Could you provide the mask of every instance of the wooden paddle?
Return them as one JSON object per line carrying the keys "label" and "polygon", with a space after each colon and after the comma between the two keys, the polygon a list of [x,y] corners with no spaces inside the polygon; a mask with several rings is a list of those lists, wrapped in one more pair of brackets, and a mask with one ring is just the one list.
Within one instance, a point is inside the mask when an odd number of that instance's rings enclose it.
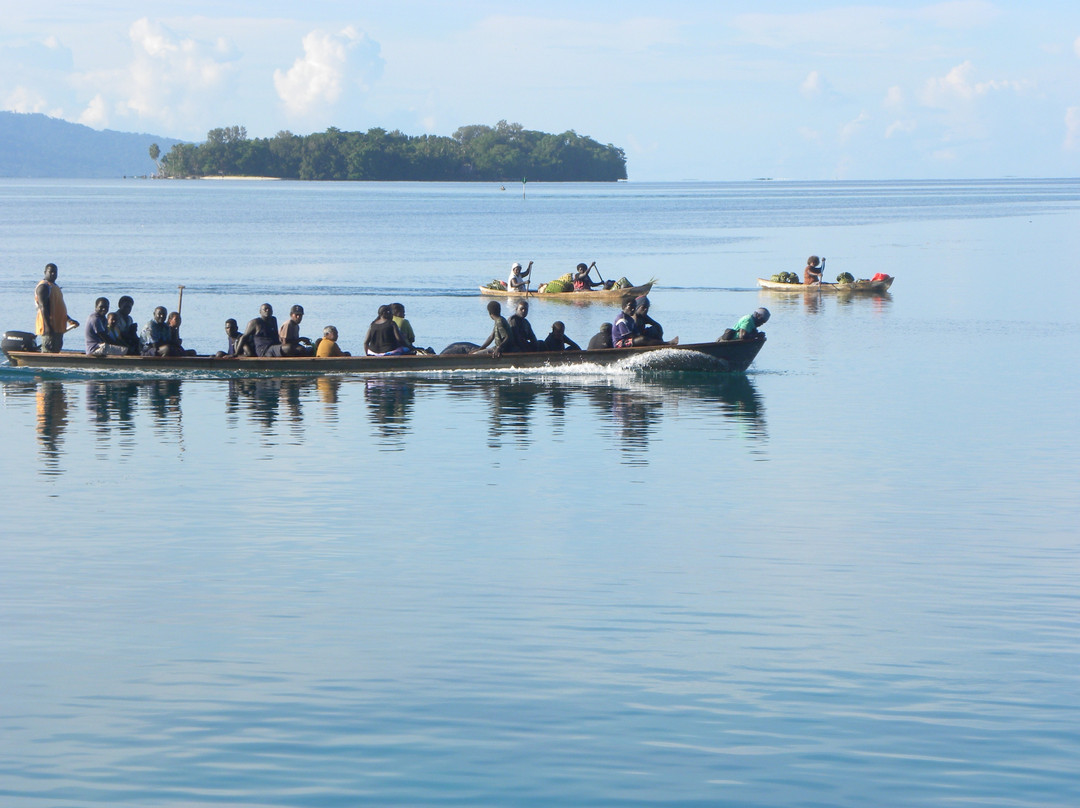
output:
{"label": "wooden paddle", "polygon": [[177,312],[178,314],[182,313],[182,305],[183,291],[185,287],[184,285],[178,285],[179,294]]}

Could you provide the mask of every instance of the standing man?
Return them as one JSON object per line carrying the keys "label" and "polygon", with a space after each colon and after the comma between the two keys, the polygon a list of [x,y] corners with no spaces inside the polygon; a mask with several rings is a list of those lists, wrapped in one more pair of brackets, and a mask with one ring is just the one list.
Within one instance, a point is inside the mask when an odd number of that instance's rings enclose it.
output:
{"label": "standing man", "polygon": [[36,328],[35,333],[42,337],[42,352],[58,353],[62,350],[64,333],[70,328],[78,327],[79,323],[68,316],[61,288],[55,283],[58,273],[58,267],[53,263],[48,263],[45,268],[43,280],[39,282],[35,290],[35,298],[37,309]]}

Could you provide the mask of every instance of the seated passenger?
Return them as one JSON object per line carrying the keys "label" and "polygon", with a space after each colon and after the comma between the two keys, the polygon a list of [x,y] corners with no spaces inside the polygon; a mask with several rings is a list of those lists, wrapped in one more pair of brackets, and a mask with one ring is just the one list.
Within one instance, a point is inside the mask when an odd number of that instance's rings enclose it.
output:
{"label": "seated passenger", "polygon": [[603,323],[598,333],[591,338],[588,344],[588,350],[607,349],[613,347],[612,336],[612,323]]}
{"label": "seated passenger", "polygon": [[542,344],[542,350],[549,351],[561,351],[566,348],[577,351],[580,350],[580,346],[575,342],[565,335],[565,324],[560,321],[555,321],[552,325],[551,333],[545,338]]}
{"label": "seated passenger", "polygon": [[655,344],[663,342],[663,327],[649,316],[650,302],[647,296],[642,295],[636,299],[634,317],[642,334],[649,341],[643,344]]}
{"label": "seated passenger", "polygon": [[613,347],[617,348],[634,347],[634,337],[640,337],[640,331],[638,325],[633,316],[636,305],[634,298],[629,296],[624,299],[620,314],[616,318],[612,325],[612,331],[611,335]]}
{"label": "seated passenger", "polygon": [[415,347],[415,334],[409,321],[405,317],[405,308],[403,304],[399,303],[391,303],[391,310],[392,317],[399,330],[410,348]]}
{"label": "seated passenger", "polygon": [[159,353],[160,349],[168,344],[170,337],[170,331],[167,321],[167,310],[161,306],[154,308],[152,320],[147,323],[141,334],[141,354],[145,356],[168,355]]}
{"label": "seated passenger", "polygon": [[289,318],[281,327],[279,331],[279,337],[281,344],[281,356],[307,356],[312,354],[311,342],[309,338],[300,336],[299,327],[304,315],[303,307],[299,305],[292,305]]}
{"label": "seated passenger", "polygon": [[117,356],[126,354],[126,347],[120,343],[118,334],[109,332],[108,320],[109,299],[100,296],[95,302],[94,312],[87,319],[85,327],[86,354],[93,356]]}
{"label": "seated passenger", "polygon": [[[659,325],[648,316],[649,301],[645,295],[635,299],[630,297],[624,299],[622,311],[613,324],[612,331],[613,347],[620,348],[667,344],[678,345],[678,337],[666,343],[662,338],[662,328],[659,332],[661,336],[657,336]],[[637,311],[639,307],[643,308],[642,317],[637,317]],[[650,329],[650,333],[645,332],[646,327]]]}
{"label": "seated passenger", "polygon": [[528,279],[531,273],[533,262],[530,261],[527,268],[523,271],[519,262],[513,262],[510,275],[508,279],[507,288],[509,292],[517,292],[528,293]]}
{"label": "seated passenger", "polygon": [[272,307],[269,303],[265,303],[260,306],[260,316],[250,321],[241,337],[240,348],[244,350],[249,349],[253,351],[255,356],[265,356],[270,357],[281,356],[282,347],[277,320],[274,316]]}
{"label": "seated passenger", "polygon": [[379,307],[377,319],[370,324],[364,343],[365,355],[370,356],[389,356],[407,354],[410,350],[392,317],[390,306],[383,305]]}
{"label": "seated passenger", "polygon": [[823,260],[814,255],[811,255],[807,261],[807,265],[804,271],[804,284],[820,283],[824,269]]}
{"label": "seated passenger", "polygon": [[501,307],[498,301],[490,301],[487,305],[487,310],[490,318],[493,322],[492,332],[484,342],[469,353],[478,353],[487,350],[490,345],[490,351],[493,357],[498,358],[512,344],[512,339],[509,325],[506,319],[501,316]]}
{"label": "seated passenger", "polygon": [[521,300],[516,304],[515,313],[507,320],[511,333],[511,346],[505,347],[504,352],[536,352],[539,348],[539,344],[531,325],[527,319],[529,305],[527,301]]}
{"label": "seated passenger", "polygon": [[159,355],[166,356],[195,356],[197,351],[189,349],[184,349],[180,335],[181,315],[177,312],[173,312],[168,315],[167,324],[169,328],[169,336],[168,341],[164,347],[158,350]]}
{"label": "seated passenger", "polygon": [[120,337],[120,343],[126,346],[128,354],[137,355],[141,354],[141,346],[139,338],[137,325],[131,314],[134,302],[132,297],[125,295],[118,300],[118,308],[115,313],[117,321],[117,331]]}
{"label": "seated passenger", "polygon": [[315,355],[318,357],[328,357],[351,356],[350,353],[342,351],[337,342],[339,336],[338,329],[332,325],[327,325],[323,331],[323,337],[317,341]]}
{"label": "seated passenger", "polygon": [[244,355],[253,355],[249,346],[242,345],[242,336],[239,331],[237,322],[234,318],[230,318],[225,321],[224,327],[227,340],[226,351],[218,351],[215,355],[216,358],[234,357]]}
{"label": "seated passenger", "polygon": [[717,341],[725,341],[739,339],[764,339],[764,332],[759,331],[759,327],[769,320],[770,312],[765,308],[758,308],[753,313],[746,315],[739,319],[733,327],[725,330],[723,334]]}

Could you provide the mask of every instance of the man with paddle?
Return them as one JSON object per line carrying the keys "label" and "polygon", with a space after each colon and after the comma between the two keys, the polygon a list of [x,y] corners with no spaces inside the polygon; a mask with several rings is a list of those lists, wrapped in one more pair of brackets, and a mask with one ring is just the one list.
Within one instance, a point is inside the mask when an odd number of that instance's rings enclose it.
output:
{"label": "man with paddle", "polygon": [[44,276],[35,289],[35,299],[37,307],[36,334],[41,336],[42,352],[49,353],[58,353],[62,350],[64,333],[79,326],[78,322],[69,317],[60,287],[55,283],[58,273],[58,269],[55,263],[47,263],[44,272]]}

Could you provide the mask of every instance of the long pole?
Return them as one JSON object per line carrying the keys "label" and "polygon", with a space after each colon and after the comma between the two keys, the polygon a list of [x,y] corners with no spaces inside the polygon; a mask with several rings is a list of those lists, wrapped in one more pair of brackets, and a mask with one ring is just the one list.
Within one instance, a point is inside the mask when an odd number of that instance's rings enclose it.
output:
{"label": "long pole", "polygon": [[182,304],[184,285],[179,285],[178,287],[179,293],[177,310],[177,314],[182,313]]}

